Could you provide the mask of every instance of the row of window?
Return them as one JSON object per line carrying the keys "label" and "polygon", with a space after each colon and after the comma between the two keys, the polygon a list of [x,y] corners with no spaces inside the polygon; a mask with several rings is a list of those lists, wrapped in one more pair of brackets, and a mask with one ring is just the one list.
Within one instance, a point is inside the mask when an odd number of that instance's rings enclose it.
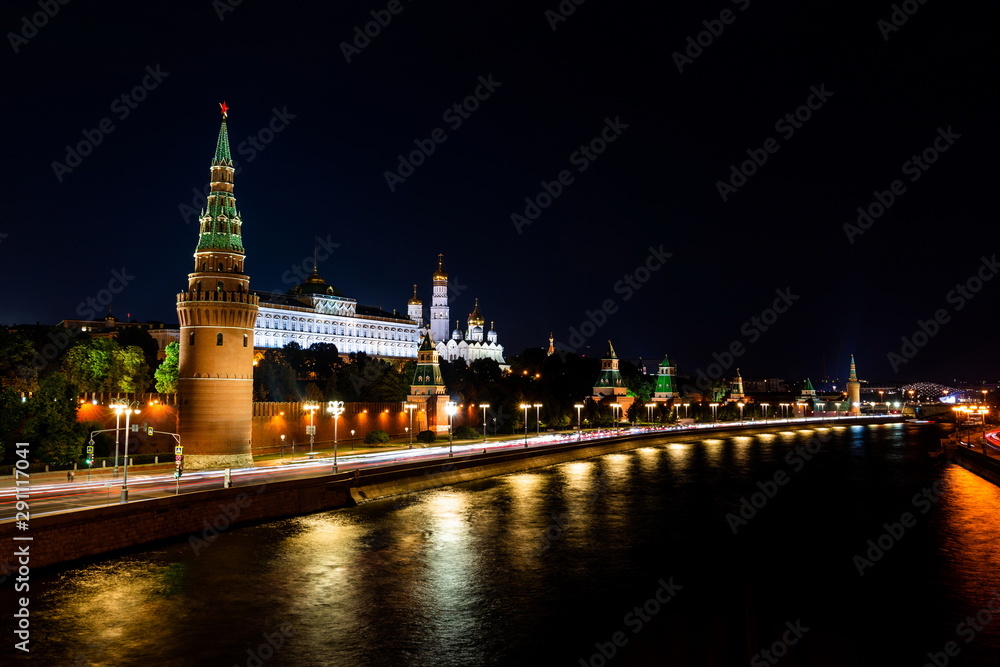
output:
{"label": "row of window", "polygon": [[415,342],[417,338],[417,331],[393,328],[372,328],[362,325],[346,325],[342,323],[321,324],[313,320],[295,319],[272,320],[269,315],[258,319],[257,328],[274,329],[285,331],[295,331],[331,335],[336,335],[365,338],[374,338]]}
{"label": "row of window", "polygon": [[[216,346],[222,346],[224,339],[223,333],[220,332],[216,334]],[[196,333],[194,330],[189,333],[189,345],[195,345]],[[249,341],[249,335],[244,333],[243,338],[243,347],[248,347]]]}

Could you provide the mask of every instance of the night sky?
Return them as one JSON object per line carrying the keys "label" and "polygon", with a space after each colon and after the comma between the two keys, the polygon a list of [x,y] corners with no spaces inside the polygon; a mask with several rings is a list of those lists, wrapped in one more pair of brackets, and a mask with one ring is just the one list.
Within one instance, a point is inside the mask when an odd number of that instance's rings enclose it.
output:
{"label": "night sky", "polygon": [[[87,302],[113,286],[115,316],[176,323],[175,294],[185,288],[197,234],[196,217],[219,127],[218,102],[226,101],[252,289],[284,291],[310,270],[315,237],[335,246],[318,270],[326,280],[360,303],[404,311],[414,282],[426,306],[439,251],[453,281],[452,318],[465,320],[478,296],[485,319],[494,321],[508,355],[546,344],[549,330],[565,348],[597,357],[611,337],[621,358],[675,358],[682,374],[708,368],[716,352],[725,376],[740,366],[745,377],[843,376],[853,351],[862,377],[874,381],[998,379],[998,358],[988,348],[1000,284],[995,279],[997,52],[993,25],[973,5],[939,2],[759,2],[639,3],[587,2],[546,2],[239,2],[67,3],[37,31],[22,20],[41,11],[35,1],[4,2],[4,212],[0,226],[0,272],[6,288],[0,323],[53,323],[90,314]],[[401,181],[385,175],[439,129],[433,153]],[[392,19],[360,50],[352,44],[374,12]],[[892,203],[866,228],[844,229],[878,199]],[[555,188],[562,171],[561,192],[528,220],[525,201]],[[764,330],[750,318],[764,316],[781,293],[789,306]],[[902,344],[937,314],[938,321],[908,349]],[[480,91],[466,118],[450,109]],[[87,154],[76,163],[66,150],[82,142]],[[756,156],[743,183],[731,174]],[[742,354],[729,364],[724,354],[735,343]]]}

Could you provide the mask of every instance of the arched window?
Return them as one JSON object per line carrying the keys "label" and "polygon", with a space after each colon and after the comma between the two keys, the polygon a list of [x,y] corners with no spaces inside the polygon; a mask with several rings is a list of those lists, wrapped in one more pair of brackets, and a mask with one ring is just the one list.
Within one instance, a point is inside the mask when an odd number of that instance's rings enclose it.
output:
{"label": "arched window", "polygon": [[194,333],[193,331],[189,333],[189,345],[193,346],[195,343],[195,331]]}
{"label": "arched window", "polygon": [[217,333],[216,340],[216,345],[219,346],[223,345],[223,335],[220,331],[220,333]]}
{"label": "arched window", "polygon": [[223,272],[224,271],[224,267],[222,262],[221,261],[218,265],[218,270],[219,272]]}
{"label": "arched window", "polygon": [[248,336],[249,335],[245,334],[243,336],[243,347],[248,347]]}
{"label": "arched window", "polygon": [[217,291],[222,292],[224,289],[224,285],[223,281],[218,281],[217,284]]}

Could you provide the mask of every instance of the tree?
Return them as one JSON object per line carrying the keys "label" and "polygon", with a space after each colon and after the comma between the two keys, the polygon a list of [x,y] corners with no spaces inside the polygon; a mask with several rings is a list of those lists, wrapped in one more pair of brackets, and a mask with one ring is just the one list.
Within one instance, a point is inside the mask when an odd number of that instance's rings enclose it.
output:
{"label": "tree", "polygon": [[32,392],[38,389],[37,372],[34,362],[35,350],[28,338],[20,333],[13,333],[5,328],[0,328],[0,387],[9,388],[17,392]]}
{"label": "tree", "polygon": [[460,425],[454,429],[454,438],[460,440],[479,439],[482,437],[481,432],[468,425]]}
{"label": "tree", "polygon": [[12,445],[17,442],[26,417],[25,405],[18,394],[11,388],[0,389],[0,461],[4,460],[5,445]]}
{"label": "tree", "polygon": [[366,434],[364,441],[365,444],[373,444],[377,445],[384,444],[388,444],[389,440],[388,434],[383,430],[373,430]]}
{"label": "tree", "polygon": [[162,393],[176,393],[178,388],[179,344],[176,340],[166,345],[165,352],[165,357],[154,373],[156,382],[155,387],[156,391]]}
{"label": "tree", "polygon": [[79,342],[68,351],[63,361],[62,368],[67,380],[78,387],[81,392],[115,391],[111,375],[111,371],[114,360],[114,353],[119,347],[116,341],[110,338],[100,337]]}
{"label": "tree", "polygon": [[115,349],[112,354],[112,362],[110,372],[112,384],[115,390],[127,393],[140,393],[148,391],[151,379],[149,369],[143,350],[138,346],[133,345],[123,349]]}
{"label": "tree", "polygon": [[300,397],[295,371],[287,361],[282,350],[269,349],[265,351],[263,357],[254,368],[254,399],[260,401],[298,401]]}
{"label": "tree", "polygon": [[87,428],[76,421],[78,389],[63,373],[54,373],[41,382],[39,389],[26,404],[28,415],[23,431],[25,439],[37,445],[34,449],[36,455],[43,462],[56,465],[74,462],[81,456],[87,435]]}

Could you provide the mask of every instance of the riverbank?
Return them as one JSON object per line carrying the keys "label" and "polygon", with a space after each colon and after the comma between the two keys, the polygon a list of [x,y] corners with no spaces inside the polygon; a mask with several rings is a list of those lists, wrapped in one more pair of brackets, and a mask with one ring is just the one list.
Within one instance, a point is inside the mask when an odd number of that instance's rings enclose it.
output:
{"label": "riverbank", "polygon": [[798,421],[764,426],[744,423],[711,428],[631,434],[599,440],[495,451],[474,450],[466,455],[412,463],[400,463],[305,479],[274,482],[207,491],[48,515],[31,518],[29,531],[19,531],[14,521],[0,522],[0,536],[8,562],[14,562],[14,548],[29,544],[32,568],[55,565],[168,540],[186,538],[194,550],[210,543],[221,533],[235,527],[348,506],[362,502],[497,476],[640,447],[652,441],[671,442],[701,439],[723,431],[727,435],[844,424],[856,425],[899,422],[898,418],[887,417],[879,419],[832,419],[819,422]]}

